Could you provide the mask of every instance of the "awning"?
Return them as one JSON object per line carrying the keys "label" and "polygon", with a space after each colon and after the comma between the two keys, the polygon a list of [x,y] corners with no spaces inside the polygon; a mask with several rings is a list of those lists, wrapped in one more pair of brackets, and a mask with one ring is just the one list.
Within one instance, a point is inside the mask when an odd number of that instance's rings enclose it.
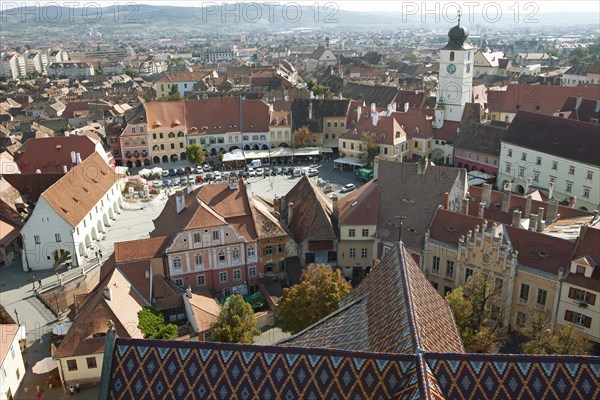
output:
{"label": "awning", "polygon": [[244,153],[241,149],[236,149],[232,151],[224,154],[222,162],[241,161],[245,161],[246,157],[245,159]]}
{"label": "awning", "polygon": [[329,154],[333,153],[333,149],[328,147],[325,147],[321,148],[321,153],[325,154]]}
{"label": "awning", "polygon": [[320,148],[316,147],[305,147],[307,148],[302,148],[294,149],[294,156],[318,156],[320,153]]}
{"label": "awning", "polygon": [[361,167],[362,167],[368,164],[367,163],[357,158],[349,157],[344,157],[334,160],[334,165],[337,164],[343,164]]}
{"label": "awning", "polygon": [[244,155],[247,160],[250,159],[258,159],[269,158],[269,150],[244,150]]}
{"label": "awning", "polygon": [[271,152],[271,157],[290,157],[294,155],[294,150],[290,148],[277,147],[279,148],[272,149]]}

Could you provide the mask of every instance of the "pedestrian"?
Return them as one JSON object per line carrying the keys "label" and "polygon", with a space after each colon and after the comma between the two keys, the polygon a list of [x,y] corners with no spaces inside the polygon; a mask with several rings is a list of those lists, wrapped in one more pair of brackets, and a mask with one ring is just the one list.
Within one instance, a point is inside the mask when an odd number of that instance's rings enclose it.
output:
{"label": "pedestrian", "polygon": [[42,392],[38,390],[36,396],[37,399],[41,399],[42,397]]}
{"label": "pedestrian", "polygon": [[102,253],[100,249],[99,253],[99,257],[102,258]]}
{"label": "pedestrian", "polygon": [[32,270],[30,266],[28,266],[28,271],[31,275],[32,271]]}
{"label": "pedestrian", "polygon": [[75,392],[75,390],[73,386],[70,386],[68,390],[71,396],[74,396]]}
{"label": "pedestrian", "polygon": [[42,283],[41,279],[37,281],[39,282],[38,283],[40,288],[42,287]]}
{"label": "pedestrian", "polygon": [[76,393],[80,393],[80,384],[77,380],[75,387]]}

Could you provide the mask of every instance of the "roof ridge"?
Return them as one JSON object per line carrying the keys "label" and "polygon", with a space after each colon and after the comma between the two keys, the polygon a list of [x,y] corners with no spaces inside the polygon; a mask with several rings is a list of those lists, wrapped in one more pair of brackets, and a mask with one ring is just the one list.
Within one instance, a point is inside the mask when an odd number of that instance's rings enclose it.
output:
{"label": "roof ridge", "polygon": [[413,305],[413,300],[412,289],[408,282],[408,274],[407,269],[405,248],[399,244],[403,243],[399,241],[394,247],[394,250],[398,252],[399,266],[399,272],[401,276],[401,280],[405,293],[405,306],[407,309],[407,317],[409,320],[409,327],[412,333],[411,337],[414,344],[414,348],[416,352],[421,352],[425,351],[421,347],[420,333],[417,328],[416,317]]}

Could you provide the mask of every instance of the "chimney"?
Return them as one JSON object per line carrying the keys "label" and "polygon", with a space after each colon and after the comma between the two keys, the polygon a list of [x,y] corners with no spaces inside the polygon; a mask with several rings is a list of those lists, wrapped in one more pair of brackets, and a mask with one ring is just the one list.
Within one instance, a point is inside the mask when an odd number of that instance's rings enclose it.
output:
{"label": "chimney", "polygon": [[103,292],[103,296],[108,300],[111,301],[113,297],[112,294],[112,289],[110,287],[106,287]]}
{"label": "chimney", "polygon": [[576,100],[576,102],[574,110],[577,111],[578,111],[581,105],[583,99],[581,94],[578,94]]}
{"label": "chimney", "polygon": [[290,202],[288,205],[287,220],[287,225],[290,226],[293,220],[294,203]]}
{"label": "chimney", "polygon": [[357,123],[361,120],[360,119],[362,108],[363,107],[359,106],[356,109],[356,121]]}
{"label": "chimney", "polygon": [[530,178],[526,178],[525,185],[525,194],[528,194],[530,192],[530,188],[532,183],[532,179]]}
{"label": "chimney", "polygon": [[63,173],[65,173],[65,175],[68,171],[68,169],[66,165],[63,165]]}
{"label": "chimney", "polygon": [[75,151],[71,151],[70,153],[71,157],[71,160],[72,164],[76,164],[76,153]]}
{"label": "chimney", "polygon": [[312,101],[309,102],[308,111],[308,118],[309,120],[313,118],[313,108]]}
{"label": "chimney", "polygon": [[484,183],[482,186],[482,201],[485,202],[485,208],[489,208],[491,203],[491,199],[492,185],[488,183]]}
{"label": "chimney", "polygon": [[529,230],[532,231],[536,231],[537,229],[536,224],[537,226],[537,215],[535,214],[530,214],[529,221]]}
{"label": "chimney", "polygon": [[521,211],[518,210],[514,210],[513,213],[512,221],[512,225],[511,226],[516,228],[520,228],[521,218]]}
{"label": "chimney", "polygon": [[178,214],[182,212],[185,207],[185,196],[184,191],[180,189],[176,191],[175,195],[176,211]]}
{"label": "chimney", "polygon": [[374,127],[376,127],[378,123],[378,114],[379,113],[375,112],[371,114],[372,118],[372,123]]}
{"label": "chimney", "polygon": [[233,179],[229,181],[229,186],[230,190],[237,190],[238,188],[238,184],[237,180]]}
{"label": "chimney", "polygon": [[597,98],[596,103],[596,104],[594,112],[600,112],[600,98]]}
{"label": "chimney", "polygon": [[417,174],[422,175],[426,174],[426,172],[428,165],[428,160],[426,157],[422,157],[422,158],[418,160],[417,167]]}
{"label": "chimney", "polygon": [[478,218],[483,218],[484,216],[484,211],[486,203],[484,202],[480,202],[478,208]]}
{"label": "chimney", "polygon": [[555,220],[557,216],[558,208],[559,203],[558,200],[552,199],[550,199],[548,203],[548,210],[546,215],[546,219],[549,223],[550,222]]}
{"label": "chimney", "polygon": [[378,179],[378,175],[379,165],[380,158],[379,156],[375,156],[374,161],[374,178],[372,179],[376,180]]}
{"label": "chimney", "polygon": [[538,210],[537,217],[537,223],[536,230],[539,232],[543,231],[545,225],[543,220],[544,216],[544,208],[540,207]]}
{"label": "chimney", "polygon": [[407,113],[409,109],[409,102],[405,102],[404,107],[404,113]]}
{"label": "chimney", "polygon": [[371,113],[376,112],[376,103],[371,103],[370,108],[371,106],[371,112],[373,112]]}
{"label": "chimney", "polygon": [[555,185],[554,182],[550,182],[548,185],[548,198],[551,199],[553,198],[553,193]]}
{"label": "chimney", "polygon": [[532,203],[532,197],[531,195],[527,195],[526,200],[525,212],[523,216],[526,218],[527,218],[530,216]]}
{"label": "chimney", "polygon": [[444,209],[447,210],[449,209],[449,192],[445,192],[444,195]]}
{"label": "chimney", "polygon": [[577,198],[577,197],[573,195],[568,198],[568,203],[569,207],[574,208]]}
{"label": "chimney", "polygon": [[314,98],[314,95],[313,91],[309,91],[309,98],[312,99]]}
{"label": "chimney", "polygon": [[64,134],[65,137],[69,137],[69,131],[65,131]]}
{"label": "chimney", "polygon": [[504,188],[503,196],[502,205],[501,211],[507,213],[509,212],[511,196],[510,186],[509,182]]}
{"label": "chimney", "polygon": [[36,174],[41,174],[41,170],[40,169],[36,169]]}
{"label": "chimney", "polygon": [[189,287],[189,283],[185,291],[185,294],[188,299],[192,297],[192,290],[190,286]]}
{"label": "chimney", "polygon": [[331,198],[332,200],[332,218],[337,221],[339,216],[339,210],[338,199],[337,195],[334,194]]}
{"label": "chimney", "polygon": [[464,197],[462,200],[462,212],[467,215],[468,215],[469,203],[469,199],[468,197]]}
{"label": "chimney", "polygon": [[81,164],[82,161],[80,153],[76,153],[76,164],[79,164],[77,165]]}

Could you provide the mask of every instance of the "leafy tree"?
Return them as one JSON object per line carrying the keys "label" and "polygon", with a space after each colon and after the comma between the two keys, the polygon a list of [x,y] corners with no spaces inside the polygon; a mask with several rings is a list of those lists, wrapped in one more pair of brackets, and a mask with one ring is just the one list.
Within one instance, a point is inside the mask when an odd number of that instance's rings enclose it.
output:
{"label": "leafy tree", "polygon": [[204,162],[205,160],[205,154],[203,150],[201,149],[199,145],[194,143],[195,144],[191,144],[186,147],[186,151],[187,157],[190,163],[195,164],[200,164]]}
{"label": "leafy tree", "polygon": [[213,334],[213,339],[218,342],[235,343],[249,344],[253,343],[254,336],[258,335],[260,332],[255,326],[255,320],[254,313],[250,304],[245,301],[242,296],[237,294],[230,297],[228,301],[222,309],[216,322],[211,327]]}
{"label": "leafy tree", "polygon": [[312,135],[308,127],[304,126],[300,128],[293,132],[293,136],[295,147],[299,148],[306,147],[310,146]]}
{"label": "leafy tree", "polygon": [[138,74],[138,73],[135,69],[131,68],[128,68],[124,70],[123,73],[133,78],[134,76],[135,78]]}
{"label": "leafy tree", "polygon": [[177,336],[177,326],[173,324],[165,324],[165,319],[161,312],[154,307],[145,307],[138,312],[138,327],[144,335],[144,338],[149,339],[153,339],[174,340]]}
{"label": "leafy tree", "polygon": [[477,353],[488,353],[494,351],[501,341],[500,331],[502,326],[502,316],[498,315],[497,321],[492,321],[489,317],[492,303],[500,300],[500,289],[495,288],[492,279],[482,271],[478,271],[461,286],[446,295],[446,300],[449,304],[453,312],[460,336],[467,351]]}
{"label": "leafy tree", "polygon": [[179,93],[177,85],[172,85],[169,94],[165,96],[160,97],[158,100],[163,102],[176,101],[182,100],[183,98]]}
{"label": "leafy tree", "polygon": [[376,156],[379,155],[379,148],[375,140],[376,134],[369,132],[365,132],[362,136],[362,149],[361,158],[371,166]]}
{"label": "leafy tree", "polygon": [[341,301],[351,291],[351,286],[342,276],[340,270],[334,271],[329,265],[319,264],[311,264],[303,274],[300,283],[284,290],[284,294],[278,306],[279,317],[283,324],[283,330],[295,334],[323,318],[337,309]]}
{"label": "leafy tree", "polygon": [[526,340],[523,346],[523,351],[528,354],[548,354],[571,355],[590,355],[591,343],[579,333],[579,331],[571,325],[561,328],[553,335],[550,325],[550,316],[546,313],[537,311],[529,314],[528,322],[521,332],[526,336]]}

